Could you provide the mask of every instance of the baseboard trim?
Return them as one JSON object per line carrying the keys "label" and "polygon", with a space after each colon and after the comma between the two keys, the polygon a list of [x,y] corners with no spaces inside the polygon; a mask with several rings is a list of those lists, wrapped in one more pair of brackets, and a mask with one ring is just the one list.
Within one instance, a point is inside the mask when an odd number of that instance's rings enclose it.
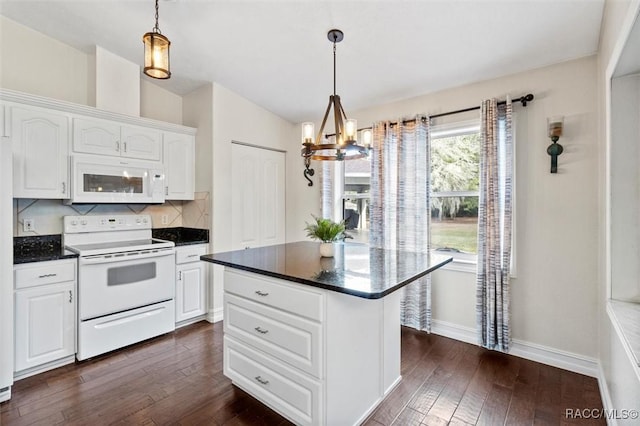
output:
{"label": "baseboard trim", "polygon": [[[615,407],[613,405],[606,378],[602,365],[598,362],[598,384],[601,397],[603,405],[604,412],[613,412]],[[615,418],[609,418],[609,416],[605,416],[608,426],[617,426],[618,422]]]}
{"label": "baseboard trim", "polygon": [[16,381],[35,375],[54,369],[70,364],[75,362],[75,354],[63,358],[55,361],[53,361],[15,373],[14,374],[14,381]]}
{"label": "baseboard trim", "polygon": [[213,309],[208,312],[206,320],[211,323],[215,323],[223,320],[223,307]]}
{"label": "baseboard trim", "polygon": [[11,386],[10,386],[0,391],[0,402],[4,402],[10,400],[11,398]]}
{"label": "baseboard trim", "polygon": [[[529,342],[513,339],[509,354],[548,365],[579,373],[595,378],[599,378],[599,364],[597,359]],[[477,344],[477,338],[475,329],[443,321],[432,320],[432,332],[439,335],[472,344]]]}

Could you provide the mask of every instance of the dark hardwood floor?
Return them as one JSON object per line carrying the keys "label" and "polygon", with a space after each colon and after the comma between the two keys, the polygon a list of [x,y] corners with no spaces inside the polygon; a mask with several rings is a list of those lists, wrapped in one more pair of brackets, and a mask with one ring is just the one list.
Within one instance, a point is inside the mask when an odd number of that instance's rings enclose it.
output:
{"label": "dark hardwood floor", "polygon": [[[276,413],[233,386],[222,373],[222,323],[212,324],[200,322],[164,336],[89,360],[66,366],[16,382],[13,387],[11,400],[0,405],[0,425],[151,425],[160,424],[205,425],[278,425],[290,423]],[[603,408],[596,379],[511,356],[489,351],[451,339],[402,328],[402,381],[367,420],[365,425],[503,425],[606,424],[603,420],[593,421],[573,420],[564,418],[566,408]]]}

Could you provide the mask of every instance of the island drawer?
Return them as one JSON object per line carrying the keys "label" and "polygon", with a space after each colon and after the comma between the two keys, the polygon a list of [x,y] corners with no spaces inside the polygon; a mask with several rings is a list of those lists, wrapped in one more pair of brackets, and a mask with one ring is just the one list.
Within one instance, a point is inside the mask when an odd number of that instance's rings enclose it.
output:
{"label": "island drawer", "polygon": [[277,279],[264,277],[238,271],[226,269],[225,273],[224,288],[227,292],[279,309],[317,321],[322,321],[324,294],[293,284],[289,284]]}
{"label": "island drawer", "polygon": [[322,425],[322,415],[320,411],[322,394],[322,387],[320,382],[311,379],[291,368],[245,345],[229,336],[225,335],[224,340],[224,374],[228,377],[238,386],[259,398],[263,402],[290,419],[295,423],[301,425]]}
{"label": "island drawer", "polygon": [[227,292],[225,293],[224,326],[225,332],[291,365],[320,378],[322,371],[321,353],[322,326],[316,322],[242,298]]}

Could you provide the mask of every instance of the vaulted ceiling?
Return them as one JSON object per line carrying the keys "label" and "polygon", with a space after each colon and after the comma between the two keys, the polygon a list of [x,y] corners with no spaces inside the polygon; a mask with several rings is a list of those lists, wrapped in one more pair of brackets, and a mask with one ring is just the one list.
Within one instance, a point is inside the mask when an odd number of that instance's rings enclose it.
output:
{"label": "vaulted ceiling", "polygon": [[[328,30],[339,27],[346,36],[337,46],[337,90],[347,111],[415,96],[447,88],[506,75],[597,53],[604,0],[386,0],[329,1],[311,0],[160,0],[160,29],[171,41],[172,79],[153,82],[177,94],[185,94],[206,82],[215,81],[292,122],[317,120],[324,110],[332,89],[332,46],[325,36]],[[0,14],[86,52],[98,45],[133,62],[142,63],[142,35],[154,27],[154,0],[107,1],[103,0],[1,1]]]}

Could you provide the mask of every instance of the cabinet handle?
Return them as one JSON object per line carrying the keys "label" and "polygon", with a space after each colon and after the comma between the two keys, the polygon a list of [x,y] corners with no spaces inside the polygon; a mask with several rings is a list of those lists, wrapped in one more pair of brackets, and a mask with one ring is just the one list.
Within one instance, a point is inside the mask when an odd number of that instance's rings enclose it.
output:
{"label": "cabinet handle", "polygon": [[256,290],[255,293],[256,294],[260,296],[264,297],[269,295],[269,293],[261,292],[260,290]]}
{"label": "cabinet handle", "polygon": [[39,278],[43,278],[54,277],[58,274],[55,273],[52,273],[48,274],[40,275]]}
{"label": "cabinet handle", "polygon": [[196,257],[200,256],[197,254],[193,254],[186,256],[189,258]]}
{"label": "cabinet handle", "polygon": [[257,381],[261,384],[264,385],[266,385],[270,382],[267,380],[265,380],[260,377],[262,376],[256,376],[255,379]]}
{"label": "cabinet handle", "polygon": [[65,194],[66,194],[66,183],[64,182],[62,182],[62,193]]}
{"label": "cabinet handle", "polygon": [[254,330],[255,330],[259,333],[263,334],[267,334],[269,331],[270,330],[265,330],[258,326],[259,327],[255,327]]}
{"label": "cabinet handle", "polygon": [[125,141],[123,144],[124,151],[126,154],[127,150],[127,144]]}
{"label": "cabinet handle", "polygon": [[178,280],[181,281],[182,279],[182,271],[179,271],[179,276]]}
{"label": "cabinet handle", "polygon": [[165,186],[165,196],[168,196],[168,186]]}
{"label": "cabinet handle", "polygon": [[116,151],[120,151],[120,142],[118,141],[116,141]]}
{"label": "cabinet handle", "polygon": [[71,289],[70,291],[69,289],[69,303],[72,303],[73,298],[72,293]]}

